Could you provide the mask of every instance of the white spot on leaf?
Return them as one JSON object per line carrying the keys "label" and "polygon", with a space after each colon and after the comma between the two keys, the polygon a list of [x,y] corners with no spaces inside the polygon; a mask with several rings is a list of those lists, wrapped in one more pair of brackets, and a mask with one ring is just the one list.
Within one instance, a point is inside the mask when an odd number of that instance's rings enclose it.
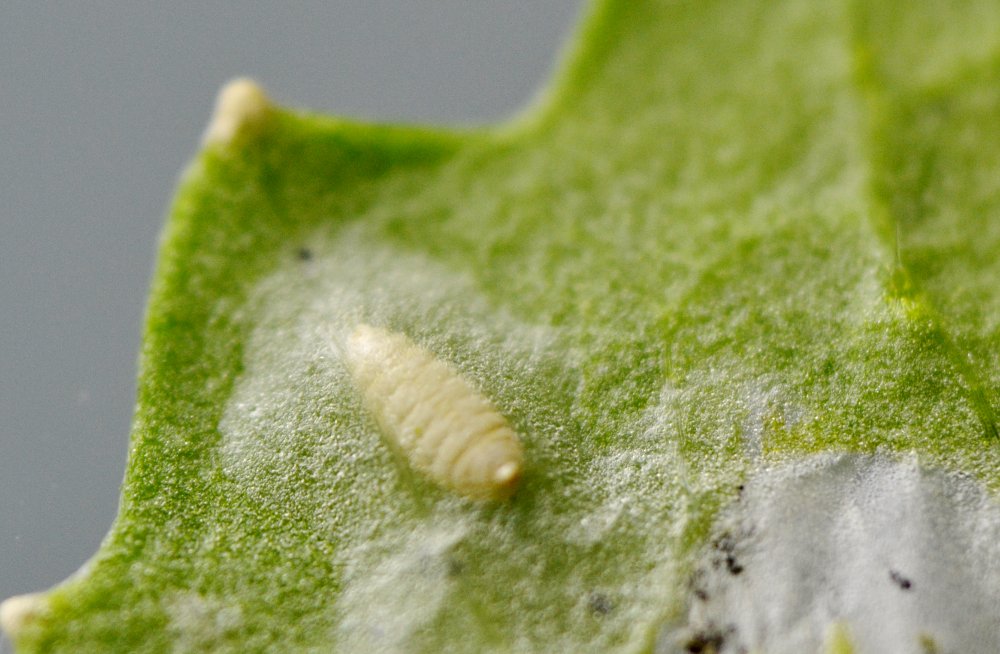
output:
{"label": "white spot on leaf", "polygon": [[11,597],[0,604],[0,628],[13,638],[28,624],[46,609],[47,603],[44,598],[44,593],[32,593]]}
{"label": "white spot on leaf", "polygon": [[229,82],[220,90],[213,115],[203,137],[203,145],[224,144],[232,142],[238,135],[262,124],[273,109],[271,103],[263,89],[252,80],[245,78],[238,78]]}

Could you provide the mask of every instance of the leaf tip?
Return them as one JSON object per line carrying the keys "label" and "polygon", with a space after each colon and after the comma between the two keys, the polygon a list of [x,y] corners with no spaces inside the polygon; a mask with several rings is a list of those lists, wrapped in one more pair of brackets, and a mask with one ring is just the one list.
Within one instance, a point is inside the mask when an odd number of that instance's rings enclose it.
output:
{"label": "leaf tip", "polygon": [[44,593],[31,593],[11,597],[0,603],[0,627],[13,641],[22,630],[39,616],[45,609],[47,605]]}
{"label": "leaf tip", "polygon": [[223,86],[218,95],[212,117],[202,139],[203,146],[230,144],[242,135],[256,131],[266,123],[268,117],[272,114],[273,104],[261,86],[251,79],[243,77],[232,80]]}

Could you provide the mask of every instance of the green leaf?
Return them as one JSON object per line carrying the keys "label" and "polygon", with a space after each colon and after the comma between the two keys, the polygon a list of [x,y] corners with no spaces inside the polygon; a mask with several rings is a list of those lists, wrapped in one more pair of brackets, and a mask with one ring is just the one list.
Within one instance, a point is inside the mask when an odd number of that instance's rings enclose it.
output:
{"label": "green leaf", "polygon": [[[275,108],[245,82],[231,86],[174,202],[150,301],[141,361],[140,390],[120,514],[100,550],[79,574],[48,593],[5,603],[3,617],[21,652],[576,651],[815,651],[823,642],[830,651],[957,651],[1000,642],[994,609],[1000,601],[1000,436],[1000,6],[992,1],[910,3],[607,0],[594,5],[560,74],[541,103],[509,125],[463,132],[364,124]],[[343,339],[362,322],[398,331],[455,368],[498,407],[522,438],[527,464],[521,487],[509,502],[474,503],[433,485],[392,452],[343,363]]]}

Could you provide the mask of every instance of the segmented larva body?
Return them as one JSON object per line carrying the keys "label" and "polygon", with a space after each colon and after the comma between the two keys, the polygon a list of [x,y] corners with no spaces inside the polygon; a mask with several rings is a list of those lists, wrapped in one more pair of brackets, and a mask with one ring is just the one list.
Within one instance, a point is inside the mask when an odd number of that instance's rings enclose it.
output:
{"label": "segmented larva body", "polygon": [[349,337],[345,350],[348,367],[369,408],[375,416],[386,436],[394,441],[413,466],[443,486],[472,499],[487,500],[505,499],[513,493],[519,481],[523,467],[523,451],[518,437],[494,406],[465,380],[458,371],[408,339],[405,335],[362,324]]}

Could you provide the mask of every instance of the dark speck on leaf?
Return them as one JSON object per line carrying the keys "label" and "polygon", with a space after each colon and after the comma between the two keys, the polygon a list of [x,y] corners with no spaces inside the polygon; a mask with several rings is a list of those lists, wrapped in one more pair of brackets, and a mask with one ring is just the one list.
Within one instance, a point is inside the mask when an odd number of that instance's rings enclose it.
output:
{"label": "dark speck on leaf", "polygon": [[[735,552],[736,548],[736,541],[730,533],[726,532],[719,537],[713,544],[716,550],[724,555],[721,560],[725,565],[727,570],[730,574],[737,575],[743,572],[744,568],[737,560]],[[719,558],[714,561],[715,568],[718,568]]]}
{"label": "dark speck on leaf", "polygon": [[465,566],[464,561],[454,558],[447,558],[447,576],[454,577],[460,576],[464,572]]}
{"label": "dark speck on leaf", "polygon": [[297,258],[301,261],[309,261],[312,259],[313,255],[312,251],[305,247],[300,247],[297,252]]}
{"label": "dark speck on leaf", "polygon": [[594,615],[601,616],[609,614],[613,610],[613,605],[610,599],[604,593],[595,592],[590,595],[588,601],[588,606],[590,610]]}
{"label": "dark speck on leaf", "polygon": [[685,651],[694,654],[716,654],[720,652],[725,640],[724,634],[720,631],[711,627],[697,632],[690,637],[684,645]]}
{"label": "dark speck on leaf", "polygon": [[896,570],[890,570],[890,579],[899,586],[902,590],[906,591],[911,590],[913,585],[911,581]]}
{"label": "dark speck on leaf", "polygon": [[709,594],[704,586],[705,570],[696,570],[692,575],[688,582],[688,587],[697,599],[701,601],[707,601],[709,598]]}

